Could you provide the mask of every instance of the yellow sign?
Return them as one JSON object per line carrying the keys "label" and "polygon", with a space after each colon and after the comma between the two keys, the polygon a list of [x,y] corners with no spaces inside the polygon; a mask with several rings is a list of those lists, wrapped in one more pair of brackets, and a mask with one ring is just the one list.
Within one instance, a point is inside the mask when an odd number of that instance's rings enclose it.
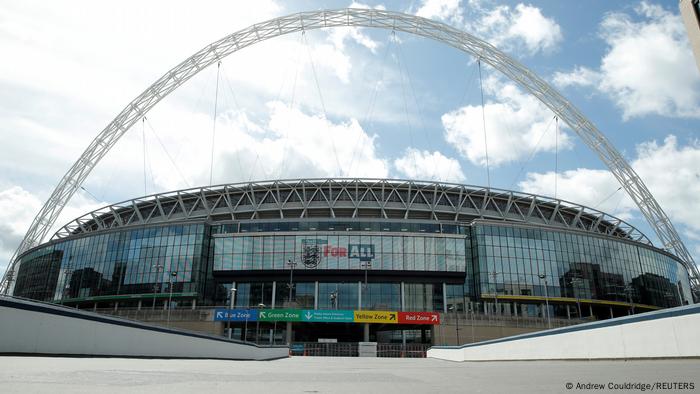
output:
{"label": "yellow sign", "polygon": [[359,311],[355,310],[354,313],[354,322],[359,323],[385,323],[394,324],[398,323],[398,313],[394,311]]}

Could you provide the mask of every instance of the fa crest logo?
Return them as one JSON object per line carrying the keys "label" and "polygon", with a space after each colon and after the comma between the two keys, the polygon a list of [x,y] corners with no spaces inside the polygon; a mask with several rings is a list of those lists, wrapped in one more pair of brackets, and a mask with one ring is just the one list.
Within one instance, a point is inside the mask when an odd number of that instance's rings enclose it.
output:
{"label": "fa crest logo", "polygon": [[327,241],[318,240],[314,239],[302,239],[302,262],[306,268],[316,268],[320,262],[321,258],[321,248],[318,244],[325,244]]}

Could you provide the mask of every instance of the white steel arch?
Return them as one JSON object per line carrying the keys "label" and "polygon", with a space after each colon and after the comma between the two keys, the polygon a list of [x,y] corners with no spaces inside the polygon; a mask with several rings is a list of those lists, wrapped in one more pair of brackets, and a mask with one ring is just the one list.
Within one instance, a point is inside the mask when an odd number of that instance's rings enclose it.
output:
{"label": "white steel arch", "polygon": [[527,68],[487,42],[443,23],[408,14],[374,9],[339,9],[298,13],[265,21],[238,31],[206,46],[167,72],[127,105],[98,135],[64,176],[34,219],[27,233],[13,256],[0,284],[0,292],[7,293],[12,283],[18,256],[41,242],[51,228],[61,211],[91,171],[128,129],[140,119],[163,98],[206,67],[239,50],[268,39],[283,35],[307,30],[345,26],[380,28],[409,33],[441,42],[474,56],[500,71],[547,106],[577,134],[593,150],[614,175],[625,190],[635,202],[663,244],[663,248],[680,258],[689,272],[694,289],[700,288],[700,275],[691,255],[681,240],[673,224],[636,173],[617,150],[597,128],[575,107],[551,86]]}

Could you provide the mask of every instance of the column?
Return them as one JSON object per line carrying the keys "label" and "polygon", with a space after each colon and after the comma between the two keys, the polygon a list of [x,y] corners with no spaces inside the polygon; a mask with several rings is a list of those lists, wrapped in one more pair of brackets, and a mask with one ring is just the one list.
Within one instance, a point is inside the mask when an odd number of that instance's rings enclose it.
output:
{"label": "column", "polygon": [[[446,313],[447,313],[447,309],[446,292],[446,288],[447,290],[446,283],[444,282],[442,283],[443,301],[443,312]],[[455,311],[456,313],[456,309],[455,307]]]}
{"label": "column", "polygon": [[610,317],[611,319],[614,318],[613,310],[611,306],[609,308],[610,313]]}
{"label": "column", "polygon": [[197,298],[193,299],[192,308],[192,310],[195,310],[197,305],[197,300],[195,299]]}
{"label": "column", "polygon": [[139,310],[140,312],[142,305],[142,300],[140,300],[138,301],[137,310]]}
{"label": "column", "polygon": [[361,310],[362,310],[362,281],[358,281],[358,309]]}
{"label": "column", "polygon": [[566,305],[567,319],[569,320],[571,319],[570,308],[570,307],[567,303]]}
{"label": "column", "polygon": [[369,342],[369,335],[370,331],[369,328],[369,323],[364,323],[364,330],[363,341],[365,342]]}
{"label": "column", "polygon": [[319,291],[319,282],[317,281],[315,281],[314,298],[314,309],[316,310],[318,309]]}
{"label": "column", "polygon": [[286,325],[286,342],[288,345],[291,344],[292,340],[292,322],[287,322]]}
{"label": "column", "polygon": [[272,284],[272,291],[271,308],[274,309],[275,309],[276,303],[276,281],[273,281]]}
{"label": "column", "polygon": [[401,309],[402,311],[406,311],[405,298],[405,286],[403,281],[402,281],[400,286],[401,298]]}
{"label": "column", "polygon": [[593,316],[592,304],[591,306],[589,303],[589,316]]}

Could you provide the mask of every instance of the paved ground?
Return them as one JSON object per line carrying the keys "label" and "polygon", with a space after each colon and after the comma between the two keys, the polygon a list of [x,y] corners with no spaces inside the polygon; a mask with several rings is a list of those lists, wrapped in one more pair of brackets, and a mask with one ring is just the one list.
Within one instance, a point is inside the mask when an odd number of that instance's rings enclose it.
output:
{"label": "paved ground", "polygon": [[[131,392],[146,393],[183,393],[187,392],[212,393],[216,391],[231,393],[400,393],[404,394],[427,393],[505,393],[509,392],[548,393],[583,392],[642,392],[638,390],[576,389],[576,383],[633,383],[680,382],[693,383],[695,389],[682,392],[700,392],[700,360],[600,361],[485,362],[471,363],[457,363],[432,359],[386,359],[301,357],[265,362],[202,360],[159,360],[98,358],[0,357],[0,393],[97,393],[101,394]],[[652,392],[679,392],[679,390],[664,390],[657,386]],[[567,382],[575,386],[567,390]]]}

